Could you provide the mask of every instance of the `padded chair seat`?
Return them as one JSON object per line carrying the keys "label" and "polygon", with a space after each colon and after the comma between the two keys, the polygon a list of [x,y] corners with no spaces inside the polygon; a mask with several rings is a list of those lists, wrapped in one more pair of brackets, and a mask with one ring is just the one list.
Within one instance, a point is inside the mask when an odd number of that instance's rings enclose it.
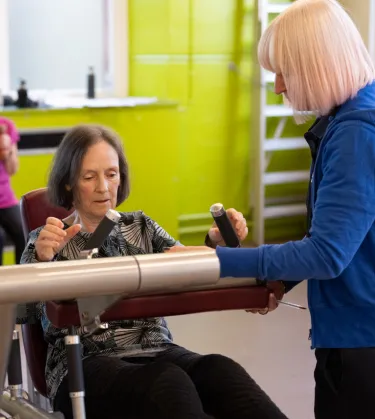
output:
{"label": "padded chair seat", "polygon": [[[188,314],[214,311],[233,310],[257,308],[264,308],[268,305],[269,291],[266,287],[258,286],[248,286],[250,287],[226,288],[213,290],[185,292],[174,294],[145,296],[122,300],[101,316],[101,321],[106,322],[122,319],[131,319],[155,317],[163,317]],[[55,327],[62,328],[71,325],[80,326],[80,321],[78,307],[75,301],[65,302],[50,301],[46,303],[47,315],[50,320]]]}

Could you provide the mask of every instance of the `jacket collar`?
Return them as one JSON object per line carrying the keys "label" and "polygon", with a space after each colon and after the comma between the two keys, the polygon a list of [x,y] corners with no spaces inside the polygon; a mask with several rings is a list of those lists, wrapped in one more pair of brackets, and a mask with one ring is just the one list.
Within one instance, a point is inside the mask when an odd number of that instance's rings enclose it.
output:
{"label": "jacket collar", "polygon": [[304,137],[308,144],[310,148],[312,159],[315,160],[320,144],[324,136],[329,124],[333,119],[340,107],[336,107],[327,115],[320,117],[318,117],[309,129],[304,135]]}

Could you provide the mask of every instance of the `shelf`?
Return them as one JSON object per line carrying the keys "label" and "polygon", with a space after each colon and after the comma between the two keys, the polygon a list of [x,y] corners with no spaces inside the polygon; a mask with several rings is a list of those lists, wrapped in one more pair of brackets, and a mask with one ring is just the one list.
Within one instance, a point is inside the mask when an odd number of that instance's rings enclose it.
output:
{"label": "shelf", "polygon": [[286,117],[293,116],[294,113],[292,108],[290,108],[284,105],[267,105],[265,108],[265,116],[268,117]]}
{"label": "shelf", "polygon": [[291,4],[290,2],[288,3],[269,3],[267,6],[267,10],[269,14],[279,14],[285,11]]}
{"label": "shelf", "polygon": [[290,150],[305,149],[309,147],[306,140],[302,137],[286,138],[267,139],[264,143],[264,150],[267,151]]}
{"label": "shelf", "polygon": [[263,185],[275,185],[280,184],[300,182],[309,181],[310,177],[309,171],[283,171],[279,172],[273,172],[265,173],[263,177]]}
{"label": "shelf", "polygon": [[266,219],[288,217],[302,215],[306,215],[306,205],[302,203],[300,204],[294,204],[284,205],[270,206],[265,208],[264,211],[264,216]]}
{"label": "shelf", "polygon": [[275,74],[269,71],[265,71],[265,82],[268,83],[274,83],[275,81]]}

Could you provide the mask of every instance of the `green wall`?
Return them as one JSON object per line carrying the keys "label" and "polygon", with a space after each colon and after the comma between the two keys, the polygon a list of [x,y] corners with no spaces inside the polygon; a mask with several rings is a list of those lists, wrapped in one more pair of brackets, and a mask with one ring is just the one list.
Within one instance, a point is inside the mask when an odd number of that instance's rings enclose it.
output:
{"label": "green wall", "polygon": [[[237,2],[233,0],[129,0],[130,31],[130,95],[155,95],[176,100],[180,103],[180,124],[179,149],[179,167],[178,174],[180,189],[177,198],[179,208],[181,240],[185,243],[200,243],[211,222],[208,212],[210,205],[216,202],[223,202],[226,207],[233,207],[246,212],[248,157],[249,100],[245,100],[241,107],[236,96],[239,89],[236,74],[229,70],[229,64],[233,60],[238,43],[235,37]],[[249,82],[240,82],[241,89],[248,90]]]}
{"label": "green wall", "polygon": [[[211,222],[208,211],[211,204],[220,201],[227,207],[236,207],[249,217],[249,188],[251,118],[252,82],[254,67],[254,40],[256,31],[253,0],[129,0],[130,44],[130,95],[155,95],[176,100],[180,103],[180,114],[179,159],[178,175],[180,188],[178,197],[180,236],[184,243],[200,243]],[[303,234],[304,220],[297,218],[268,222],[267,237],[273,239],[292,234]],[[303,151],[292,152],[281,155],[274,154],[270,169],[277,170],[286,163],[292,169],[307,168],[308,154]],[[267,188],[267,196],[305,191],[306,184]],[[289,130],[295,131],[301,131],[293,126]]]}

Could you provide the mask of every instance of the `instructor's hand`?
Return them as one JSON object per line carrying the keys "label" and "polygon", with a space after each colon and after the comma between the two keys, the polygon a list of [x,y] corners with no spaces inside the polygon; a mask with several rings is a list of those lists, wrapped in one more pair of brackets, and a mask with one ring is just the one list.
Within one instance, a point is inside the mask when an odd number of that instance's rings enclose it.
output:
{"label": "instructor's hand", "polygon": [[264,315],[270,312],[275,310],[279,305],[278,301],[281,301],[284,295],[285,291],[285,287],[282,281],[271,281],[267,283],[267,288],[270,289],[268,304],[266,308],[246,310],[246,312],[248,312],[256,314],[260,314]]}
{"label": "instructor's hand", "polygon": [[[232,208],[231,208],[226,211],[229,219],[235,231],[237,236],[241,242],[245,240],[248,234],[248,229],[246,220],[242,213]],[[214,248],[216,245],[223,246],[227,246],[223,239],[219,230],[215,222],[214,222],[208,233],[209,238]]]}
{"label": "instructor's hand", "polygon": [[73,225],[67,229],[63,231],[64,225],[61,220],[50,216],[46,221],[46,224],[40,233],[35,243],[36,255],[37,260],[42,262],[47,261],[51,261],[58,252],[81,230],[81,225],[77,224]]}

